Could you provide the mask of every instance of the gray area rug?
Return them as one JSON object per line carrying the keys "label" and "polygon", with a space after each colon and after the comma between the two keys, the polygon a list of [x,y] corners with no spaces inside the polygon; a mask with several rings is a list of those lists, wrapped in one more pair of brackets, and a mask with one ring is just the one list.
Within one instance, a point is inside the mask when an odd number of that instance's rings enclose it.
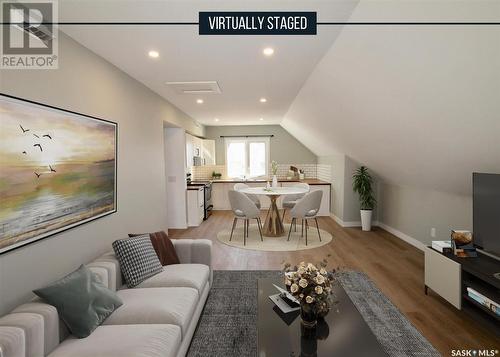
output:
{"label": "gray area rug", "polygon": [[[257,356],[257,280],[261,278],[270,278],[279,277],[279,271],[214,271],[214,282],[200,321],[188,352],[189,357],[236,357]],[[339,274],[339,278],[345,290],[389,356],[395,357],[410,356],[441,356],[434,348],[374,284],[364,273],[353,271],[346,271]]]}

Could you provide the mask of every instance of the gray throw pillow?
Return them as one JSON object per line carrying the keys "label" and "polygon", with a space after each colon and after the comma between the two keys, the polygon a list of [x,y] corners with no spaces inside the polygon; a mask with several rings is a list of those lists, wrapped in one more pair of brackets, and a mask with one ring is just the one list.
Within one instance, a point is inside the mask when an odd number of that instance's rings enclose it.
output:
{"label": "gray throw pillow", "polygon": [[131,238],[118,240],[112,243],[112,245],[120,265],[121,270],[126,283],[129,288],[133,288],[148,278],[163,271],[163,268],[151,242],[151,240],[148,234]]}
{"label": "gray throw pillow", "polygon": [[122,300],[118,297],[116,293],[103,285],[95,274],[83,265],[78,269],[70,274],[46,287],[40,289],[34,290],[35,294],[57,309],[59,315],[73,335],[79,338],[83,338],[88,336],[115,310],[123,304]]}

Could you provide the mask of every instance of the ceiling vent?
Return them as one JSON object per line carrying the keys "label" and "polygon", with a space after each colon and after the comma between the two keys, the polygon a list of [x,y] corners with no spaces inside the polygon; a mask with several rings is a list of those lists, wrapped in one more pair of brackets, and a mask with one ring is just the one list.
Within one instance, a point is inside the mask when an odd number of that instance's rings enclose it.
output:
{"label": "ceiling vent", "polygon": [[185,81],[181,82],[165,82],[175,93],[180,94],[220,94],[221,90],[217,82],[218,81]]}

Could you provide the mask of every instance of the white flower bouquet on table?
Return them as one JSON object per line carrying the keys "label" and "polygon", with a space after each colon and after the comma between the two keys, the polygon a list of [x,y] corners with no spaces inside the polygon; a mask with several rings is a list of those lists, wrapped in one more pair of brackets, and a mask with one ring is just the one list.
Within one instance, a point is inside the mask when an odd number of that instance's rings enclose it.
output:
{"label": "white flower bouquet on table", "polygon": [[327,261],[323,260],[318,267],[311,263],[302,262],[297,266],[292,267],[289,263],[286,263],[283,270],[286,289],[301,303],[301,316],[303,325],[307,327],[314,327],[318,317],[324,317],[329,311],[334,301],[334,297],[332,292],[333,285],[337,282],[335,276],[336,269],[329,271],[326,269]]}

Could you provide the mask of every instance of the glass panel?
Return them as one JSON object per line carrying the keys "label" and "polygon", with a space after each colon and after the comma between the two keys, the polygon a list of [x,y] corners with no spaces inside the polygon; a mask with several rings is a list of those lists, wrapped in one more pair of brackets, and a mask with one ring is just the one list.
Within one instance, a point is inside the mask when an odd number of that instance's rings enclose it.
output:
{"label": "glass panel", "polygon": [[227,146],[227,153],[226,157],[227,173],[229,177],[241,177],[245,176],[246,172],[246,168],[245,161],[246,155],[245,142],[230,142]]}
{"label": "glass panel", "polygon": [[263,142],[249,142],[249,177],[264,176],[266,173],[266,144]]}

